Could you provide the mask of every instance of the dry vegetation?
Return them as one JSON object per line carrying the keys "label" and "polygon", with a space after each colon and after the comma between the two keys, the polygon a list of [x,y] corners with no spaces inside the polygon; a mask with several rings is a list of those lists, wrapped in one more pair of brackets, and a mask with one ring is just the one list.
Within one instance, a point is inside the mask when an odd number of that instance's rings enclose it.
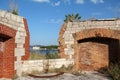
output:
{"label": "dry vegetation", "polygon": [[52,53],[45,55],[47,54],[42,54],[35,52],[37,53],[30,53],[30,57],[29,58],[30,60],[34,60],[47,59],[56,59],[60,58],[58,53]]}

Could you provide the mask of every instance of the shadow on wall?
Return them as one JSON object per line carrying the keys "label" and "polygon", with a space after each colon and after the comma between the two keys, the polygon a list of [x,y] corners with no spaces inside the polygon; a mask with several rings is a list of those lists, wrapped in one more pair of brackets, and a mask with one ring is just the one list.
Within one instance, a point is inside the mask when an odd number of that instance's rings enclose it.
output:
{"label": "shadow on wall", "polygon": [[105,66],[109,66],[110,63],[114,63],[118,62],[119,58],[118,60],[119,53],[120,55],[119,46],[119,41],[118,39],[114,39],[105,37],[91,37],[93,38],[88,38],[80,40],[78,40],[79,48],[79,57],[80,61],[79,59],[80,63],[79,61],[80,65],[80,69],[98,69]]}

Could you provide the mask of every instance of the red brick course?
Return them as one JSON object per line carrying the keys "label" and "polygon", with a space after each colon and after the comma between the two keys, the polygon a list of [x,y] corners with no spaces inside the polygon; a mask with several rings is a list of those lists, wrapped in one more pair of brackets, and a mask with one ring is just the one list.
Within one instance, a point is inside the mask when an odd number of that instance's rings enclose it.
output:
{"label": "red brick course", "polygon": [[[97,70],[103,67],[107,67],[112,62],[119,62],[120,64],[120,32],[119,30],[115,30],[102,28],[91,28],[93,29],[88,29],[80,30],[79,32],[73,33],[72,33],[74,40],[74,44],[71,45],[74,50],[74,55],[72,56],[74,60],[75,64],[74,66],[75,70]],[[67,42],[65,45],[64,34],[65,33],[67,26],[68,25],[64,23],[61,28],[58,41],[59,41],[59,51],[61,58],[65,58],[68,59],[68,55],[66,55],[64,51],[66,47]],[[69,32],[68,35],[70,32],[70,30],[66,30]],[[74,27],[71,29],[74,29],[75,26],[71,26]]]}
{"label": "red brick course", "polygon": [[2,67],[3,63],[3,54],[0,50],[0,77],[2,77],[3,70],[2,72],[3,68],[2,70],[3,66]]}
{"label": "red brick course", "polygon": [[97,29],[99,28],[95,29],[91,29],[78,32],[72,35],[74,35],[75,42],[74,46],[75,54],[74,53],[75,59],[75,69],[77,70],[81,69],[82,70],[97,70],[101,68],[101,67],[105,67],[109,65],[110,62],[115,60],[118,61],[119,61],[120,56],[119,58],[118,56],[120,55],[119,46],[120,48],[119,42],[120,38],[119,31],[115,30],[101,29],[102,28]]}
{"label": "red brick course", "polygon": [[30,36],[28,27],[27,20],[25,18],[23,19],[26,32],[27,37],[26,35],[25,39],[25,43],[24,45],[25,51],[25,56],[22,57],[22,60],[27,60],[29,58],[30,52]]}
{"label": "red brick course", "polygon": [[66,29],[67,24],[65,22],[62,26],[62,27],[59,34],[59,40],[58,38],[59,43],[59,47],[58,48],[60,55],[61,58],[68,58],[68,55],[65,55],[64,52],[64,48],[66,48],[66,43],[65,45],[63,36]]}
{"label": "red brick course", "polygon": [[15,59],[14,54],[14,50],[16,46],[15,42],[14,44],[15,40],[16,30],[13,29],[8,27],[8,26],[1,24],[0,25],[0,32],[2,36],[2,34],[4,35],[0,38],[3,40],[5,36],[6,38],[6,36],[11,38],[8,39],[4,41],[1,41],[0,41],[3,45],[0,46],[1,47],[3,47],[3,49],[4,50],[0,51],[1,54],[0,55],[0,77],[9,78],[13,76],[15,74],[14,69],[14,61]]}
{"label": "red brick course", "polygon": [[[8,26],[1,24],[0,25],[0,78],[11,78],[16,72],[14,68],[14,64],[15,66],[14,62],[16,61],[15,53],[14,53],[15,51],[16,46],[17,48],[17,43],[16,45],[15,40],[16,33],[17,31],[13,29]],[[22,60],[27,60],[29,57],[30,50],[29,49],[30,40],[30,36],[27,23],[26,19],[23,19],[26,32],[25,43],[23,46],[25,49],[25,56],[22,57]]]}

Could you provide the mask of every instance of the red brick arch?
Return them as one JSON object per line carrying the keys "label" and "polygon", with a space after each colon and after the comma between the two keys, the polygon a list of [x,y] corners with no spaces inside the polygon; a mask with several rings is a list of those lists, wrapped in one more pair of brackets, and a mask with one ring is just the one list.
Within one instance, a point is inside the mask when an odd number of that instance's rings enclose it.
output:
{"label": "red brick arch", "polygon": [[111,38],[120,39],[120,31],[116,30],[112,30],[99,28],[94,28],[96,29],[90,29],[81,31],[74,34],[73,33],[75,40],[79,40],[92,37],[106,37]]}
{"label": "red brick arch", "polygon": [[[109,65],[109,58],[112,58],[108,55],[112,55],[114,57],[118,57],[117,59],[119,59],[120,57],[117,56],[120,56],[120,50],[119,52],[120,47],[119,43],[120,37],[120,31],[116,30],[104,29],[100,28],[96,28],[94,29],[90,29],[81,31],[74,34],[73,35],[75,43],[74,41],[74,43],[75,57],[74,55],[75,59],[75,65],[76,69],[92,70],[96,70],[102,67],[105,67]],[[116,51],[117,54],[113,53],[113,51]],[[85,57],[86,55],[86,58],[82,59],[84,58],[82,57]],[[86,63],[85,64],[85,59],[86,59]],[[112,59],[116,59],[117,58],[114,58]],[[99,41],[96,40],[100,39],[99,40]],[[112,48],[113,46],[113,50]],[[101,59],[101,63],[100,61]],[[82,61],[83,59],[83,62]],[[104,61],[105,60],[107,61]]]}
{"label": "red brick arch", "polygon": [[58,38],[59,45],[58,49],[60,54],[60,57],[63,58],[68,58],[68,55],[63,54],[66,52],[64,52],[64,48],[66,48],[66,43],[65,45],[63,36],[66,29],[67,25],[65,22],[62,26],[62,27],[59,33],[59,40]]}
{"label": "red brick arch", "polygon": [[11,76],[15,74],[14,67],[14,63],[15,59],[14,54],[14,50],[16,46],[15,41],[16,30],[13,29],[8,27],[8,26],[1,24],[0,25],[0,50],[1,48],[0,53],[0,78],[3,77],[8,78],[13,77]]}

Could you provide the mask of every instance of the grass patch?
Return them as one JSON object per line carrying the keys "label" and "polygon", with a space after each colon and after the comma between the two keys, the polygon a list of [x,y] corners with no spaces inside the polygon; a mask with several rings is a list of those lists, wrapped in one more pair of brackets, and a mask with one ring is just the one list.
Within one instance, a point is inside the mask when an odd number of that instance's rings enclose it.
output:
{"label": "grass patch", "polygon": [[113,79],[114,80],[120,80],[120,65],[117,63],[112,64],[114,63],[112,63],[108,66],[110,67],[106,67],[102,68],[99,70],[98,71],[104,74],[106,74],[110,75]]}
{"label": "grass patch", "polygon": [[80,71],[74,71],[71,73],[77,76],[84,75],[87,73]]}
{"label": "grass patch", "polygon": [[113,80],[120,80],[120,65],[118,64],[111,64],[109,68],[108,69],[108,73],[112,76]]}
{"label": "grass patch", "polygon": [[11,79],[14,80],[18,78],[18,75],[16,74],[14,74]]}
{"label": "grass patch", "polygon": [[71,64],[67,67],[64,65],[63,65],[59,68],[51,69],[48,71],[52,72],[50,71],[55,72],[67,72],[71,73],[73,69],[73,65]]}
{"label": "grass patch", "polygon": [[46,55],[46,59],[57,59],[61,57],[57,54],[59,53],[50,53]]}
{"label": "grass patch", "polygon": [[45,54],[35,53],[30,53],[30,55],[29,59],[31,60],[35,60],[46,59],[46,55]]}
{"label": "grass patch", "polygon": [[56,59],[60,58],[58,54],[59,53],[55,53],[43,54],[35,52],[34,53],[30,53],[29,61],[30,60],[34,60],[47,59]]}

